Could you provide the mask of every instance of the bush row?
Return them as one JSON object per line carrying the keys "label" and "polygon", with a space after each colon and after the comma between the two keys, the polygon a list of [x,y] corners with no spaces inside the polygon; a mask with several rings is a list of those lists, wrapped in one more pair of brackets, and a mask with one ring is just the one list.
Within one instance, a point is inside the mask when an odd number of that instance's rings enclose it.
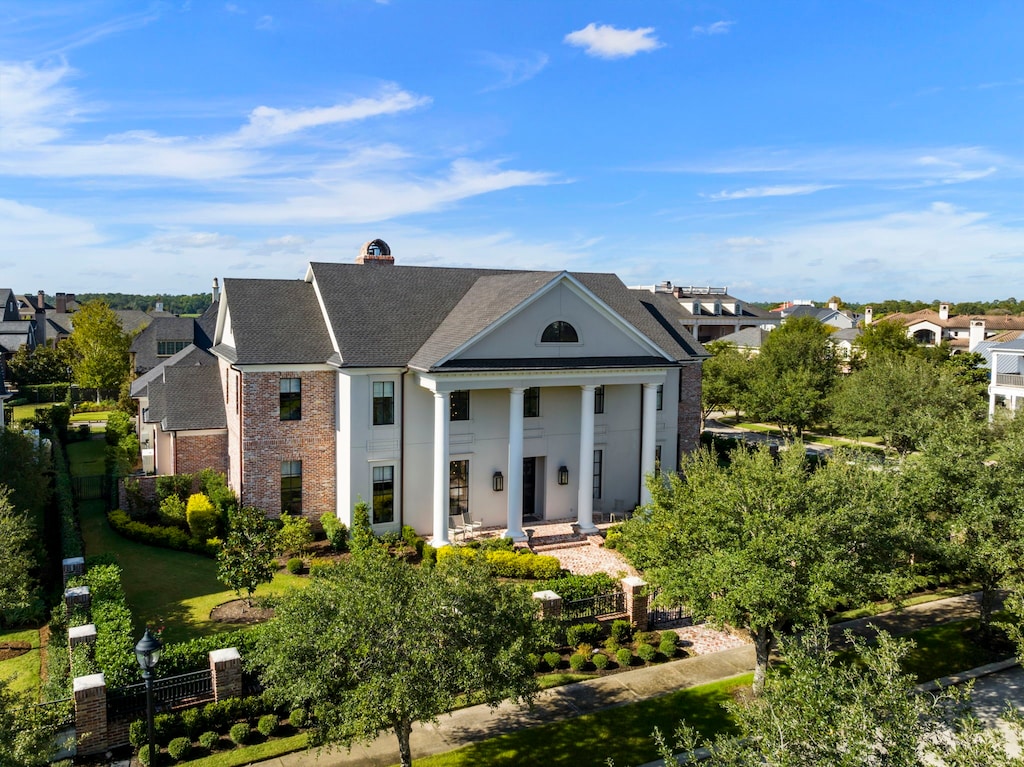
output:
{"label": "bush row", "polygon": [[585,575],[579,574],[566,574],[561,577],[547,580],[536,584],[535,590],[550,590],[555,592],[565,601],[576,601],[622,590],[620,582],[603,572]]}
{"label": "bush row", "polygon": [[195,638],[188,641],[171,643],[165,646],[160,662],[160,672],[162,676],[173,676],[209,668],[209,652],[235,646],[243,657],[250,657],[260,630],[259,624],[248,628]]}
{"label": "bush row", "polygon": [[[235,723],[242,723],[248,728],[254,722],[267,715],[274,715],[275,722],[281,712],[270,700],[269,696],[262,695],[239,698],[230,698],[174,713],[160,714],[154,717],[154,739],[157,744],[166,745],[176,738],[183,737],[193,740],[206,731],[212,731],[226,733]],[[131,723],[129,727],[129,743],[137,748],[148,742],[145,718]]]}
{"label": "bush row", "polygon": [[55,474],[55,491],[60,523],[60,534],[63,559],[83,556],[83,544],[74,505],[74,500],[70,473],[62,446],[57,446],[53,452],[53,463]]}
{"label": "bush row", "polygon": [[108,512],[107,518],[112,528],[124,537],[149,545],[178,550],[189,551],[211,557],[215,556],[221,545],[220,539],[212,538],[201,541],[189,536],[187,532],[177,526],[153,525],[131,519],[127,512],[119,509]]}
{"label": "bush row", "polygon": [[[70,580],[68,585],[85,585],[89,587],[91,599],[91,622],[96,626],[96,641],[92,650],[96,665],[105,676],[107,684],[112,687],[124,686],[136,680],[137,671],[132,634],[131,614],[122,588],[120,567],[113,564],[98,564],[89,566],[84,576]],[[72,616],[69,625],[81,625],[81,616]],[[71,665],[74,675],[76,662],[73,654]]]}
{"label": "bush row", "polygon": [[525,549],[518,551],[503,549],[489,550],[450,546],[437,551],[437,558],[441,560],[450,556],[461,556],[467,559],[473,559],[481,555],[485,557],[495,575],[501,577],[527,579],[553,579],[562,571],[559,559],[551,556],[535,554]]}

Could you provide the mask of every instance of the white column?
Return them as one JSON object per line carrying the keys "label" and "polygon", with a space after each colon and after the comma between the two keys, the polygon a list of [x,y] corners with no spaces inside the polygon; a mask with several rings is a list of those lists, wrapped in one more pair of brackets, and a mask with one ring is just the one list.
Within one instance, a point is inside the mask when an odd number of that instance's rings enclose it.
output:
{"label": "white column", "polygon": [[503,535],[516,541],[526,540],[527,536],[522,528],[523,498],[523,438],[524,388],[516,387],[510,390],[509,421],[509,452],[507,496],[507,528]]}
{"label": "white column", "polygon": [[449,545],[448,534],[449,490],[449,426],[450,396],[448,392],[434,391],[434,470],[433,523],[432,544],[436,549]]}
{"label": "white column", "polygon": [[647,476],[654,473],[655,467],[657,384],[645,383],[642,386],[642,424],[641,447],[641,473],[640,504],[645,505],[650,502],[651,497],[646,480]]}
{"label": "white column", "polygon": [[580,435],[580,457],[577,471],[578,497],[578,511],[577,521],[580,532],[586,534],[596,533],[597,529],[593,522],[593,493],[592,472],[594,457],[594,406],[596,385],[581,385]]}
{"label": "white column", "polygon": [[991,362],[990,384],[988,388],[989,394],[988,421],[994,420],[996,400],[996,395],[994,391],[997,381],[998,359],[998,353],[993,352]]}

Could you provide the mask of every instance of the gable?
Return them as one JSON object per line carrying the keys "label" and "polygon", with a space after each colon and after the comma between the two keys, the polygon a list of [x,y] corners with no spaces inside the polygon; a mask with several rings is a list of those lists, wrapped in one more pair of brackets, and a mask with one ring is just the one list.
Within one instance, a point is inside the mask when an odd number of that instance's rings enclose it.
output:
{"label": "gable", "polygon": [[[661,350],[567,275],[561,275],[553,283],[533,296],[450,355],[447,361],[456,362],[497,359],[558,360],[609,358],[668,357]],[[544,331],[555,322],[567,323],[575,331],[576,341],[571,341],[571,334],[564,334],[561,340],[543,340]]]}

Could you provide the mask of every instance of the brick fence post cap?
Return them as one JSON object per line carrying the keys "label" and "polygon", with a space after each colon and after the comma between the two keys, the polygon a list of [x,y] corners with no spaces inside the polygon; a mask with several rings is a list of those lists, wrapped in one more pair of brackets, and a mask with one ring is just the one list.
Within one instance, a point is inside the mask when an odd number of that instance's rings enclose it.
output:
{"label": "brick fence post cap", "polygon": [[76,693],[96,688],[105,686],[105,680],[103,672],[95,674],[74,678],[73,683],[73,691]]}
{"label": "brick fence post cap", "polygon": [[214,663],[223,663],[235,660],[240,660],[240,654],[237,648],[231,647],[232,648],[227,648],[210,651],[209,656],[210,661]]}
{"label": "brick fence post cap", "polygon": [[79,626],[68,628],[68,635],[69,639],[73,639],[87,637],[96,635],[96,629],[95,625],[90,623]]}
{"label": "brick fence post cap", "polygon": [[535,591],[532,595],[534,599],[549,601],[562,598],[557,593],[551,590]]}
{"label": "brick fence post cap", "polygon": [[88,586],[75,586],[77,587],[72,587],[65,590],[65,598],[70,598],[88,595],[90,594],[90,590]]}
{"label": "brick fence post cap", "polygon": [[65,567],[72,567],[78,565],[84,565],[84,557],[79,556],[77,557],[66,558],[62,560],[62,565]]}
{"label": "brick fence post cap", "polygon": [[626,585],[632,587],[641,587],[647,585],[647,583],[644,579],[637,576],[631,576],[624,578],[622,582]]}

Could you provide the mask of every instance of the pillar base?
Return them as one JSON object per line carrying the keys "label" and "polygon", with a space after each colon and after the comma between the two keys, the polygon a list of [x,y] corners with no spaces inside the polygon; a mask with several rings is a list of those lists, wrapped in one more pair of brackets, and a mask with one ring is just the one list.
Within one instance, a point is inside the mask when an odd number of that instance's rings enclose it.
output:
{"label": "pillar base", "polygon": [[523,542],[528,540],[528,536],[523,530],[519,529],[518,530],[509,528],[502,532],[502,537],[509,538],[516,542]]}
{"label": "pillar base", "polygon": [[577,524],[579,534],[584,535],[594,535],[600,533],[600,529],[596,526],[592,524],[590,526],[586,526],[582,524]]}

